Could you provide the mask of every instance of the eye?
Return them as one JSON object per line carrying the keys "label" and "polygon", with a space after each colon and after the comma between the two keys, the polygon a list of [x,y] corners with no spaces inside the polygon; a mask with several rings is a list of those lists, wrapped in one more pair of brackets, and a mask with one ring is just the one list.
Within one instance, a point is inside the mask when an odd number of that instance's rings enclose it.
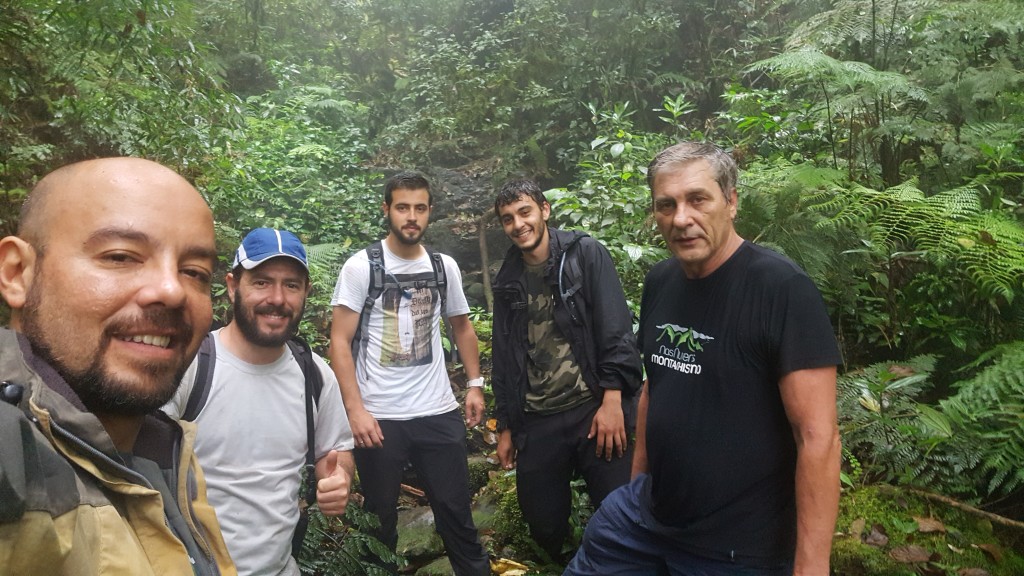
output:
{"label": "eye", "polygon": [[121,265],[139,262],[142,260],[138,256],[132,253],[123,251],[113,251],[102,254],[100,258],[105,262],[117,265]]}
{"label": "eye", "polygon": [[203,285],[210,285],[212,280],[212,275],[207,269],[187,268],[181,271],[182,274],[194,280]]}

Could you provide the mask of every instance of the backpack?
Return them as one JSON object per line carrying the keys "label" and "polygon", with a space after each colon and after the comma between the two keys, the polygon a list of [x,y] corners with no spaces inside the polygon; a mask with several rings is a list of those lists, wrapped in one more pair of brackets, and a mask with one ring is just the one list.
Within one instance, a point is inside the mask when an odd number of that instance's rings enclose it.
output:
{"label": "backpack", "polygon": [[353,359],[358,358],[358,351],[365,346],[368,340],[370,313],[375,302],[388,287],[397,287],[404,292],[412,288],[428,288],[437,291],[440,297],[441,318],[444,323],[450,346],[450,362],[458,362],[458,356],[451,325],[446,315],[447,277],[441,254],[425,246],[424,247],[429,257],[433,273],[431,277],[401,281],[384,266],[382,242],[378,241],[365,248],[370,267],[369,272],[370,279],[369,288],[360,314],[359,325],[352,340],[352,349]]}
{"label": "backpack", "polygon": [[[292,540],[292,556],[298,559],[308,524],[308,506],[316,501],[315,446],[315,426],[313,410],[314,403],[318,405],[320,394],[323,388],[322,374],[314,362],[311,349],[305,341],[296,336],[289,340],[287,345],[299,365],[304,376],[306,417],[307,449],[303,470],[305,474],[304,505],[300,504],[300,515]],[[195,379],[181,419],[187,421],[194,421],[205,405],[211,388],[216,359],[215,340],[212,332],[206,335],[197,354],[198,361]]]}
{"label": "backpack", "polygon": [[579,314],[576,299],[577,292],[583,288],[583,274],[578,247],[581,239],[590,236],[582,235],[571,240],[562,253],[558,270],[558,295],[565,309],[569,314],[572,321],[577,325],[582,325],[583,321]]}

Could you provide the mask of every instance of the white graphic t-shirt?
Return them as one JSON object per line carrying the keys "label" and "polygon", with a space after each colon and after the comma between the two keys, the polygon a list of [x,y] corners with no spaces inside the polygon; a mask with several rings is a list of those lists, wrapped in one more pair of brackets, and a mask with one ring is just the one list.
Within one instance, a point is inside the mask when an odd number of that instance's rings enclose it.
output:
{"label": "white graphic t-shirt", "polygon": [[[370,313],[365,346],[360,346],[355,358],[356,374],[363,403],[367,411],[377,419],[404,420],[446,413],[458,407],[445,367],[440,331],[440,297],[428,284],[434,280],[433,268],[427,253],[414,260],[401,259],[388,250],[386,243],[381,242],[385,277],[399,283],[414,282],[405,290],[393,285],[387,286],[376,300]],[[344,306],[358,313],[362,311],[370,286],[370,264],[365,250],[361,250],[346,261],[340,272],[332,300],[332,306]],[[461,272],[452,257],[441,255],[447,279],[446,309],[448,317],[468,314],[469,307],[462,289]]]}

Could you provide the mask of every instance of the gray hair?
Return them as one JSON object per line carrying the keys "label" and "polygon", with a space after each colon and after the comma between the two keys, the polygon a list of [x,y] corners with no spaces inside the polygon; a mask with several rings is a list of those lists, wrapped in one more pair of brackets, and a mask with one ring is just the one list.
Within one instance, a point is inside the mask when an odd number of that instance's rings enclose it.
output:
{"label": "gray hair", "polygon": [[706,161],[712,170],[715,180],[721,189],[727,203],[731,202],[731,192],[736,186],[738,175],[738,168],[730,154],[715,144],[699,142],[682,142],[661,150],[649,164],[647,174],[647,183],[653,196],[655,179],[658,173],[676,168],[693,161],[702,159]]}

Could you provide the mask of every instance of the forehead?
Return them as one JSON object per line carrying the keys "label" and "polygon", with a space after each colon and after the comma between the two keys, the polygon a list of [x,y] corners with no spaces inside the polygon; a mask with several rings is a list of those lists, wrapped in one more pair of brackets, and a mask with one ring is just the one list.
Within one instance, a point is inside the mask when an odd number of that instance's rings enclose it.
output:
{"label": "forehead", "polygon": [[715,179],[715,175],[709,163],[703,159],[697,159],[679,165],[663,168],[654,178],[652,189],[652,196],[656,199],[662,197],[680,197],[689,193],[702,192],[710,192],[721,193],[720,186]]}
{"label": "forehead", "polygon": [[429,194],[427,190],[422,188],[415,189],[398,188],[392,191],[392,204],[409,204],[416,205],[421,204],[425,205],[429,204]]}
{"label": "forehead", "polygon": [[527,195],[520,195],[516,200],[499,208],[499,214],[503,215],[517,213],[524,209],[539,209],[541,208],[531,196]]}
{"label": "forehead", "polygon": [[95,170],[59,184],[50,194],[45,205],[48,244],[82,245],[90,238],[109,230],[133,231],[154,242],[187,249],[193,252],[196,248],[213,253],[215,248],[212,214],[204,201],[190,185],[171,171],[141,169],[136,172]]}

